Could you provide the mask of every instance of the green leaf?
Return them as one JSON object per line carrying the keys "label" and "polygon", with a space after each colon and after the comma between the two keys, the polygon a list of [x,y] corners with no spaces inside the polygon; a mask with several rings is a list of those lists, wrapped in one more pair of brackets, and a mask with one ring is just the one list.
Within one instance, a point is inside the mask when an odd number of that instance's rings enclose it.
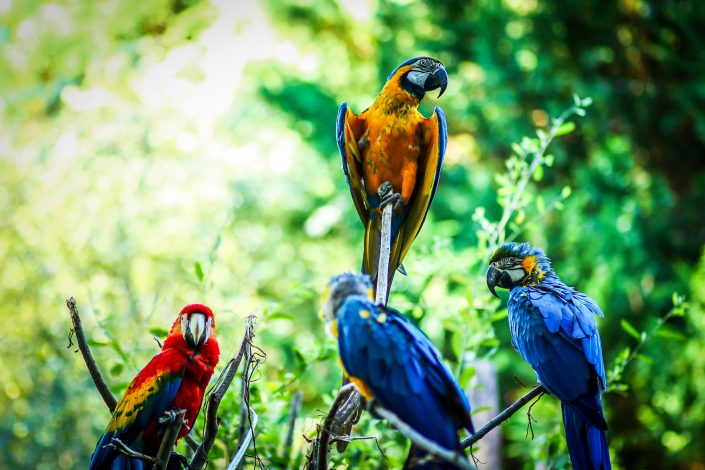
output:
{"label": "green leaf", "polygon": [[571,187],[566,185],[566,186],[563,187],[561,191],[561,195],[562,199],[566,199],[567,198],[571,195],[572,191],[572,189]]}
{"label": "green leaf", "polygon": [[622,329],[637,340],[641,340],[641,336],[640,334],[626,319],[622,319],[620,322]]}
{"label": "green leaf", "polygon": [[572,121],[569,121],[564,123],[557,129],[555,133],[555,137],[563,136],[571,133],[575,130],[576,126]]}
{"label": "green leaf", "polygon": [[649,356],[642,354],[637,354],[637,356],[636,356],[638,359],[650,364],[654,362],[653,361]]}
{"label": "green leaf", "polygon": [[665,339],[669,339],[681,341],[687,341],[688,338],[685,335],[674,329],[664,325],[654,333],[657,336]]}
{"label": "green leaf", "polygon": [[111,375],[116,376],[120,374],[121,374],[124,369],[124,364],[122,363],[115,363],[110,369],[109,371]]}
{"label": "green leaf", "polygon": [[469,385],[471,380],[474,376],[476,371],[474,367],[469,367],[463,371],[459,379],[459,383],[463,388],[467,388]]}
{"label": "green leaf", "polygon": [[204,273],[200,262],[196,261],[194,264],[194,269],[196,276],[200,282],[202,282],[204,278]]}
{"label": "green leaf", "polygon": [[168,336],[168,330],[165,329],[160,327],[154,327],[149,329],[149,333],[154,336],[158,338],[164,338]]}

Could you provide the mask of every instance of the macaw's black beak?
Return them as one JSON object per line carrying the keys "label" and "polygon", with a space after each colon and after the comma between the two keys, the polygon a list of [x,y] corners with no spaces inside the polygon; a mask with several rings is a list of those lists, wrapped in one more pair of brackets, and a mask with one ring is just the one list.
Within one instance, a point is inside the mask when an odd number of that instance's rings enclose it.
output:
{"label": "macaw's black beak", "polygon": [[487,286],[489,290],[495,297],[499,297],[495,290],[495,286],[508,289],[512,287],[512,283],[511,278],[508,272],[500,270],[490,266],[487,272],[486,277]]}
{"label": "macaw's black beak", "polygon": [[439,97],[443,94],[446,89],[448,82],[448,77],[447,73],[445,69],[441,64],[433,73],[429,74],[424,83],[424,91],[430,91],[435,89],[440,88]]}

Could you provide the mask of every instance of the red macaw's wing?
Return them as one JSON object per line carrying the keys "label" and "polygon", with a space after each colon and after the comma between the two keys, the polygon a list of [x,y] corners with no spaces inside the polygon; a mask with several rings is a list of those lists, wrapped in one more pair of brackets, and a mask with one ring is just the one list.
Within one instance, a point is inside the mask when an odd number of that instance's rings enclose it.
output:
{"label": "red macaw's wing", "polygon": [[360,152],[357,144],[365,129],[365,120],[361,116],[357,115],[348,108],[347,102],[343,102],[338,111],[336,131],[336,136],[338,147],[342,160],[342,165],[353,200],[355,206],[363,225],[367,225],[369,218],[369,204],[362,179],[361,170],[362,161]]}
{"label": "red macaw's wing", "polygon": [[141,452],[151,452],[155,450],[146,448],[159,444],[145,441],[145,432],[149,427],[150,434],[156,431],[157,420],[170,406],[180,387],[184,371],[183,357],[176,349],[167,349],[154,357],[138,374],[132,381],[116,406],[113,416],[98,444],[91,459],[90,469],[112,468],[114,462],[124,460],[124,465],[118,468],[140,468],[136,460],[128,458],[111,447],[106,447],[115,437],[132,449]]}
{"label": "red macaw's wing", "polygon": [[447,144],[447,128],[445,115],[440,107],[436,107],[433,115],[422,123],[421,138],[423,145],[423,151],[419,157],[416,183],[412,198],[409,202],[409,208],[395,243],[399,243],[400,247],[392,247],[392,254],[399,253],[398,262],[394,264],[390,263],[390,269],[393,265],[395,269],[402,262],[412,243],[418,234],[424,222],[438,185],[443,161]]}

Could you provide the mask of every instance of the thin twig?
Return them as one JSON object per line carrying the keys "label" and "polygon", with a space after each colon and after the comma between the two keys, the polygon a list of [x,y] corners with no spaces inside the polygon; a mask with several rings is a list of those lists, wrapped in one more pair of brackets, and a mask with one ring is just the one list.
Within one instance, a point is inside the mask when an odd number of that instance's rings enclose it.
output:
{"label": "thin twig", "polygon": [[184,440],[187,444],[190,449],[195,452],[198,449],[199,445],[197,441],[192,437],[191,432],[184,437]]}
{"label": "thin twig", "polygon": [[412,441],[415,446],[424,450],[434,457],[454,465],[458,468],[466,470],[473,470],[473,466],[469,462],[464,454],[448,449],[442,447],[422,435],[398,417],[392,412],[378,405],[375,405],[375,413],[389,422],[395,428]]}
{"label": "thin twig", "polygon": [[239,467],[242,462],[244,461],[243,458],[248,447],[254,436],[254,431],[257,425],[258,421],[258,415],[251,409],[249,409],[250,416],[252,417],[250,426],[242,442],[238,451],[226,468],[226,470],[234,470]]}
{"label": "thin twig", "polygon": [[[92,379],[97,389],[112,414],[117,404],[117,400],[108,387],[93,356],[86,339],[77,307],[77,303],[73,296],[66,300],[66,304],[70,314],[73,326],[71,331],[75,334],[79,349],[82,355]],[[69,334],[69,348],[72,344],[71,339],[71,334]]]}
{"label": "thin twig", "polygon": [[[244,359],[244,365],[241,378],[242,382],[241,389],[240,418],[238,429],[238,454],[247,445],[245,442],[247,437],[250,433],[252,426],[249,404],[250,370],[249,366],[252,360],[252,351],[251,344],[248,343],[245,348]],[[237,468],[240,469],[244,461],[238,461]]]}
{"label": "thin twig", "polygon": [[244,365],[241,380],[241,392],[240,415],[238,429],[238,448],[243,445],[248,425],[248,415],[249,411],[247,407],[249,388],[248,366],[252,357],[252,353],[250,344],[246,344],[244,354]]}
{"label": "thin twig", "polygon": [[345,401],[355,390],[354,384],[350,383],[345,385],[341,388],[330,409],[320,429],[318,444],[318,452],[316,461],[318,470],[327,470],[328,466],[327,458],[328,450],[330,444],[331,430],[332,425],[339,408]]}
{"label": "thin twig", "polygon": [[538,396],[546,392],[545,388],[541,385],[538,385],[530,391],[509,406],[472,435],[462,441],[461,445],[464,449],[471,446],[478,441],[493,429],[509,418],[525,405]]}
{"label": "thin twig", "polygon": [[283,449],[283,456],[288,462],[291,458],[291,454],[293,443],[293,438],[295,429],[296,421],[301,410],[303,393],[299,390],[294,393],[290,403],[290,412],[286,436],[285,437]]}
{"label": "thin twig", "polygon": [[107,447],[111,447],[123,454],[131,458],[143,460],[153,463],[155,465],[159,465],[159,460],[152,456],[135,451],[128,446],[118,438],[113,437],[110,443],[104,446]]}
{"label": "thin twig", "polygon": [[376,303],[386,305],[387,301],[389,264],[390,260],[391,242],[391,223],[393,204],[389,203],[384,208],[382,214],[382,218],[380,244],[380,253],[377,272]]}
{"label": "thin twig", "polygon": [[156,457],[157,461],[154,465],[154,470],[164,469],[168,468],[169,460],[180,431],[184,423],[185,409],[179,409],[177,410],[173,410],[173,421],[170,422],[166,428]]}
{"label": "thin twig", "polygon": [[190,469],[195,470],[199,470],[204,467],[209,452],[214,442],[217,432],[219,424],[219,420],[217,415],[218,409],[223,397],[231,384],[242,361],[247,345],[250,344],[254,336],[254,325],[255,315],[249,315],[246,320],[245,331],[238,353],[228,362],[219,379],[220,383],[216,390],[212,392],[208,400],[206,408],[205,425],[205,430],[201,445],[198,447],[190,464]]}
{"label": "thin twig", "polygon": [[489,247],[491,251],[504,241],[506,226],[518,205],[529,181],[539,165],[545,161],[544,155],[548,147],[554,138],[557,131],[570,116],[576,113],[577,106],[572,106],[552,122],[552,126],[546,134],[540,134],[540,143],[539,147],[533,154],[533,159],[529,167],[525,167],[518,182],[515,190],[509,203],[503,212],[501,219],[492,235]]}

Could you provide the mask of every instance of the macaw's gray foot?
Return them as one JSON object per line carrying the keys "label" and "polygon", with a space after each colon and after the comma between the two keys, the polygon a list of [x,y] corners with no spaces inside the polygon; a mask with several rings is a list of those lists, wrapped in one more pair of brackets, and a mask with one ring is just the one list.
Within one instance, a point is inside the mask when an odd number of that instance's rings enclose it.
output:
{"label": "macaw's gray foot", "polygon": [[160,417],[157,421],[161,424],[167,424],[167,425],[172,423],[176,420],[177,412],[174,410],[166,410]]}
{"label": "macaw's gray foot", "polygon": [[392,185],[389,181],[385,181],[379,186],[378,190],[378,194],[381,199],[380,205],[380,209],[383,210],[388,204],[393,204],[393,209],[397,210],[405,203],[400,193],[395,193]]}

